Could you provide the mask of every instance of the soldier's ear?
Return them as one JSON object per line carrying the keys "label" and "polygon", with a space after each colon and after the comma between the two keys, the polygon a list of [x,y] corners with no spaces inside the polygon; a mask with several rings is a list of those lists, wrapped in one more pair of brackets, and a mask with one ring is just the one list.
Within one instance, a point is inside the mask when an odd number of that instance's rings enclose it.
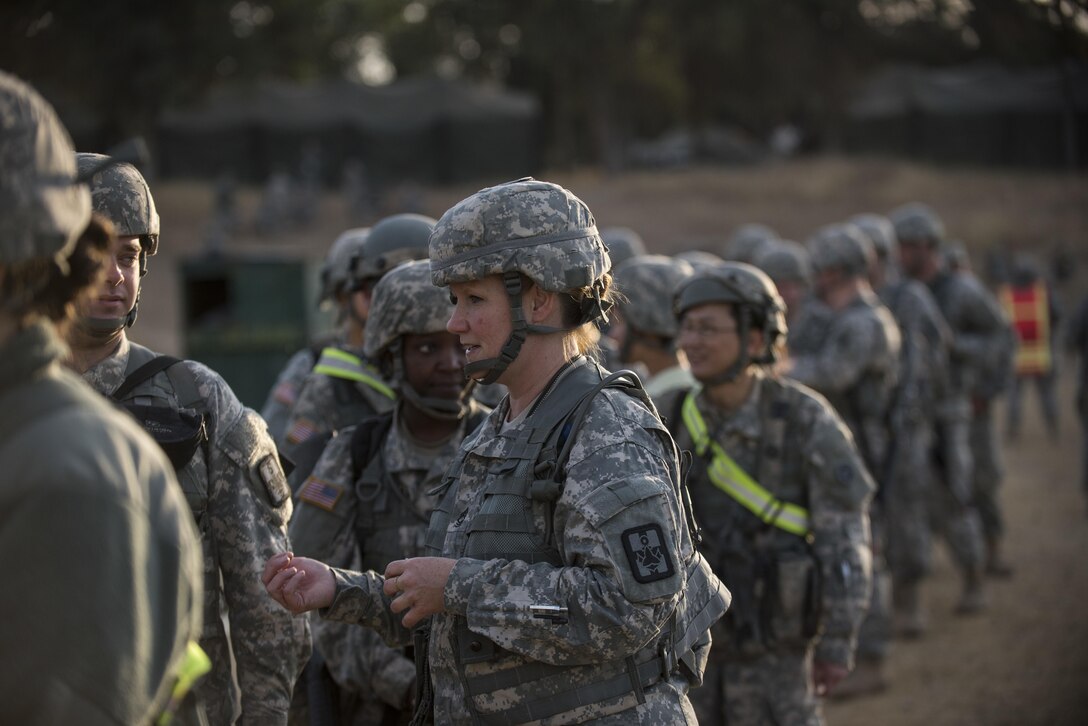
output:
{"label": "soldier's ear", "polygon": [[536,284],[530,283],[523,303],[527,320],[531,324],[542,324],[547,322],[553,315],[557,316],[561,315],[559,300],[559,295],[545,290]]}

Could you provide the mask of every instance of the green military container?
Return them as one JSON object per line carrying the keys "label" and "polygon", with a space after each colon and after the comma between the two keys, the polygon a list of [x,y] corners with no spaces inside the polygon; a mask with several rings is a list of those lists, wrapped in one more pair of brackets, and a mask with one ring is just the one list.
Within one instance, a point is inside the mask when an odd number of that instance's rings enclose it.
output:
{"label": "green military container", "polygon": [[263,254],[208,254],[185,262],[181,266],[181,283],[184,345],[186,357],[202,362],[221,374],[244,404],[255,409],[260,409],[279,372],[292,354],[310,342],[311,337],[330,326],[327,316],[318,312],[315,305],[318,293],[318,261]]}

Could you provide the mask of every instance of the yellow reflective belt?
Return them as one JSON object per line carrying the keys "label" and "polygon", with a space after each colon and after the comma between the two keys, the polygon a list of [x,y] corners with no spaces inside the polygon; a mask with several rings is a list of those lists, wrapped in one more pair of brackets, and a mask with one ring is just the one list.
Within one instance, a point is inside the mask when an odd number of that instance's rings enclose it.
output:
{"label": "yellow reflective belt", "polygon": [[177,679],[171,693],[170,701],[168,706],[156,721],[157,726],[168,726],[181,703],[198,679],[212,669],[210,659],[195,641],[190,640],[187,645],[185,656],[180,664],[176,675]]}
{"label": "yellow reflective belt", "polygon": [[709,478],[714,485],[753,513],[766,523],[798,536],[805,537],[810,531],[810,521],[808,511],[804,508],[777,498],[746,473],[721,447],[718,443],[710,440],[706,425],[695,403],[695,392],[689,392],[682,407],[682,419],[693,441],[698,455],[703,456],[709,447],[712,455],[708,469]]}
{"label": "yellow reflective belt", "polygon": [[334,347],[327,347],[322,352],[314,371],[333,377],[345,379],[363,383],[386,397],[395,400],[397,395],[391,388],[369,373],[361,358]]}

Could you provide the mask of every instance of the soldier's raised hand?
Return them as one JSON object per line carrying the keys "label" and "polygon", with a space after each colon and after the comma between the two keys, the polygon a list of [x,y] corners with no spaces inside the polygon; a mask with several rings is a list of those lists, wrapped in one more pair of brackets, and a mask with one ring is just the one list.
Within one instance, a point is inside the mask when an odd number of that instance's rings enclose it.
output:
{"label": "soldier's raised hand", "polygon": [[275,555],[267,561],[262,576],[262,581],[269,595],[284,608],[296,614],[332,605],[335,594],[335,580],[329,567],[323,563],[309,558],[295,557],[289,552]]}

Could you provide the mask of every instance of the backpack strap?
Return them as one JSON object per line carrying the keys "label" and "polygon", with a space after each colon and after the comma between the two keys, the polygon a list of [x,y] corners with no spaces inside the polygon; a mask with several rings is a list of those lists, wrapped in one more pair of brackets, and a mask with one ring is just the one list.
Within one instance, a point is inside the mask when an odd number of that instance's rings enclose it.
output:
{"label": "backpack strap", "polygon": [[171,356],[158,355],[129,373],[119,387],[111,396],[115,401],[122,401],[124,397],[142,383],[147,381],[157,374],[168,369],[182,360]]}
{"label": "backpack strap", "polygon": [[393,411],[363,420],[354,430],[349,448],[352,468],[352,482],[356,482],[372,459],[380,451],[381,445],[391,429],[393,420]]}

